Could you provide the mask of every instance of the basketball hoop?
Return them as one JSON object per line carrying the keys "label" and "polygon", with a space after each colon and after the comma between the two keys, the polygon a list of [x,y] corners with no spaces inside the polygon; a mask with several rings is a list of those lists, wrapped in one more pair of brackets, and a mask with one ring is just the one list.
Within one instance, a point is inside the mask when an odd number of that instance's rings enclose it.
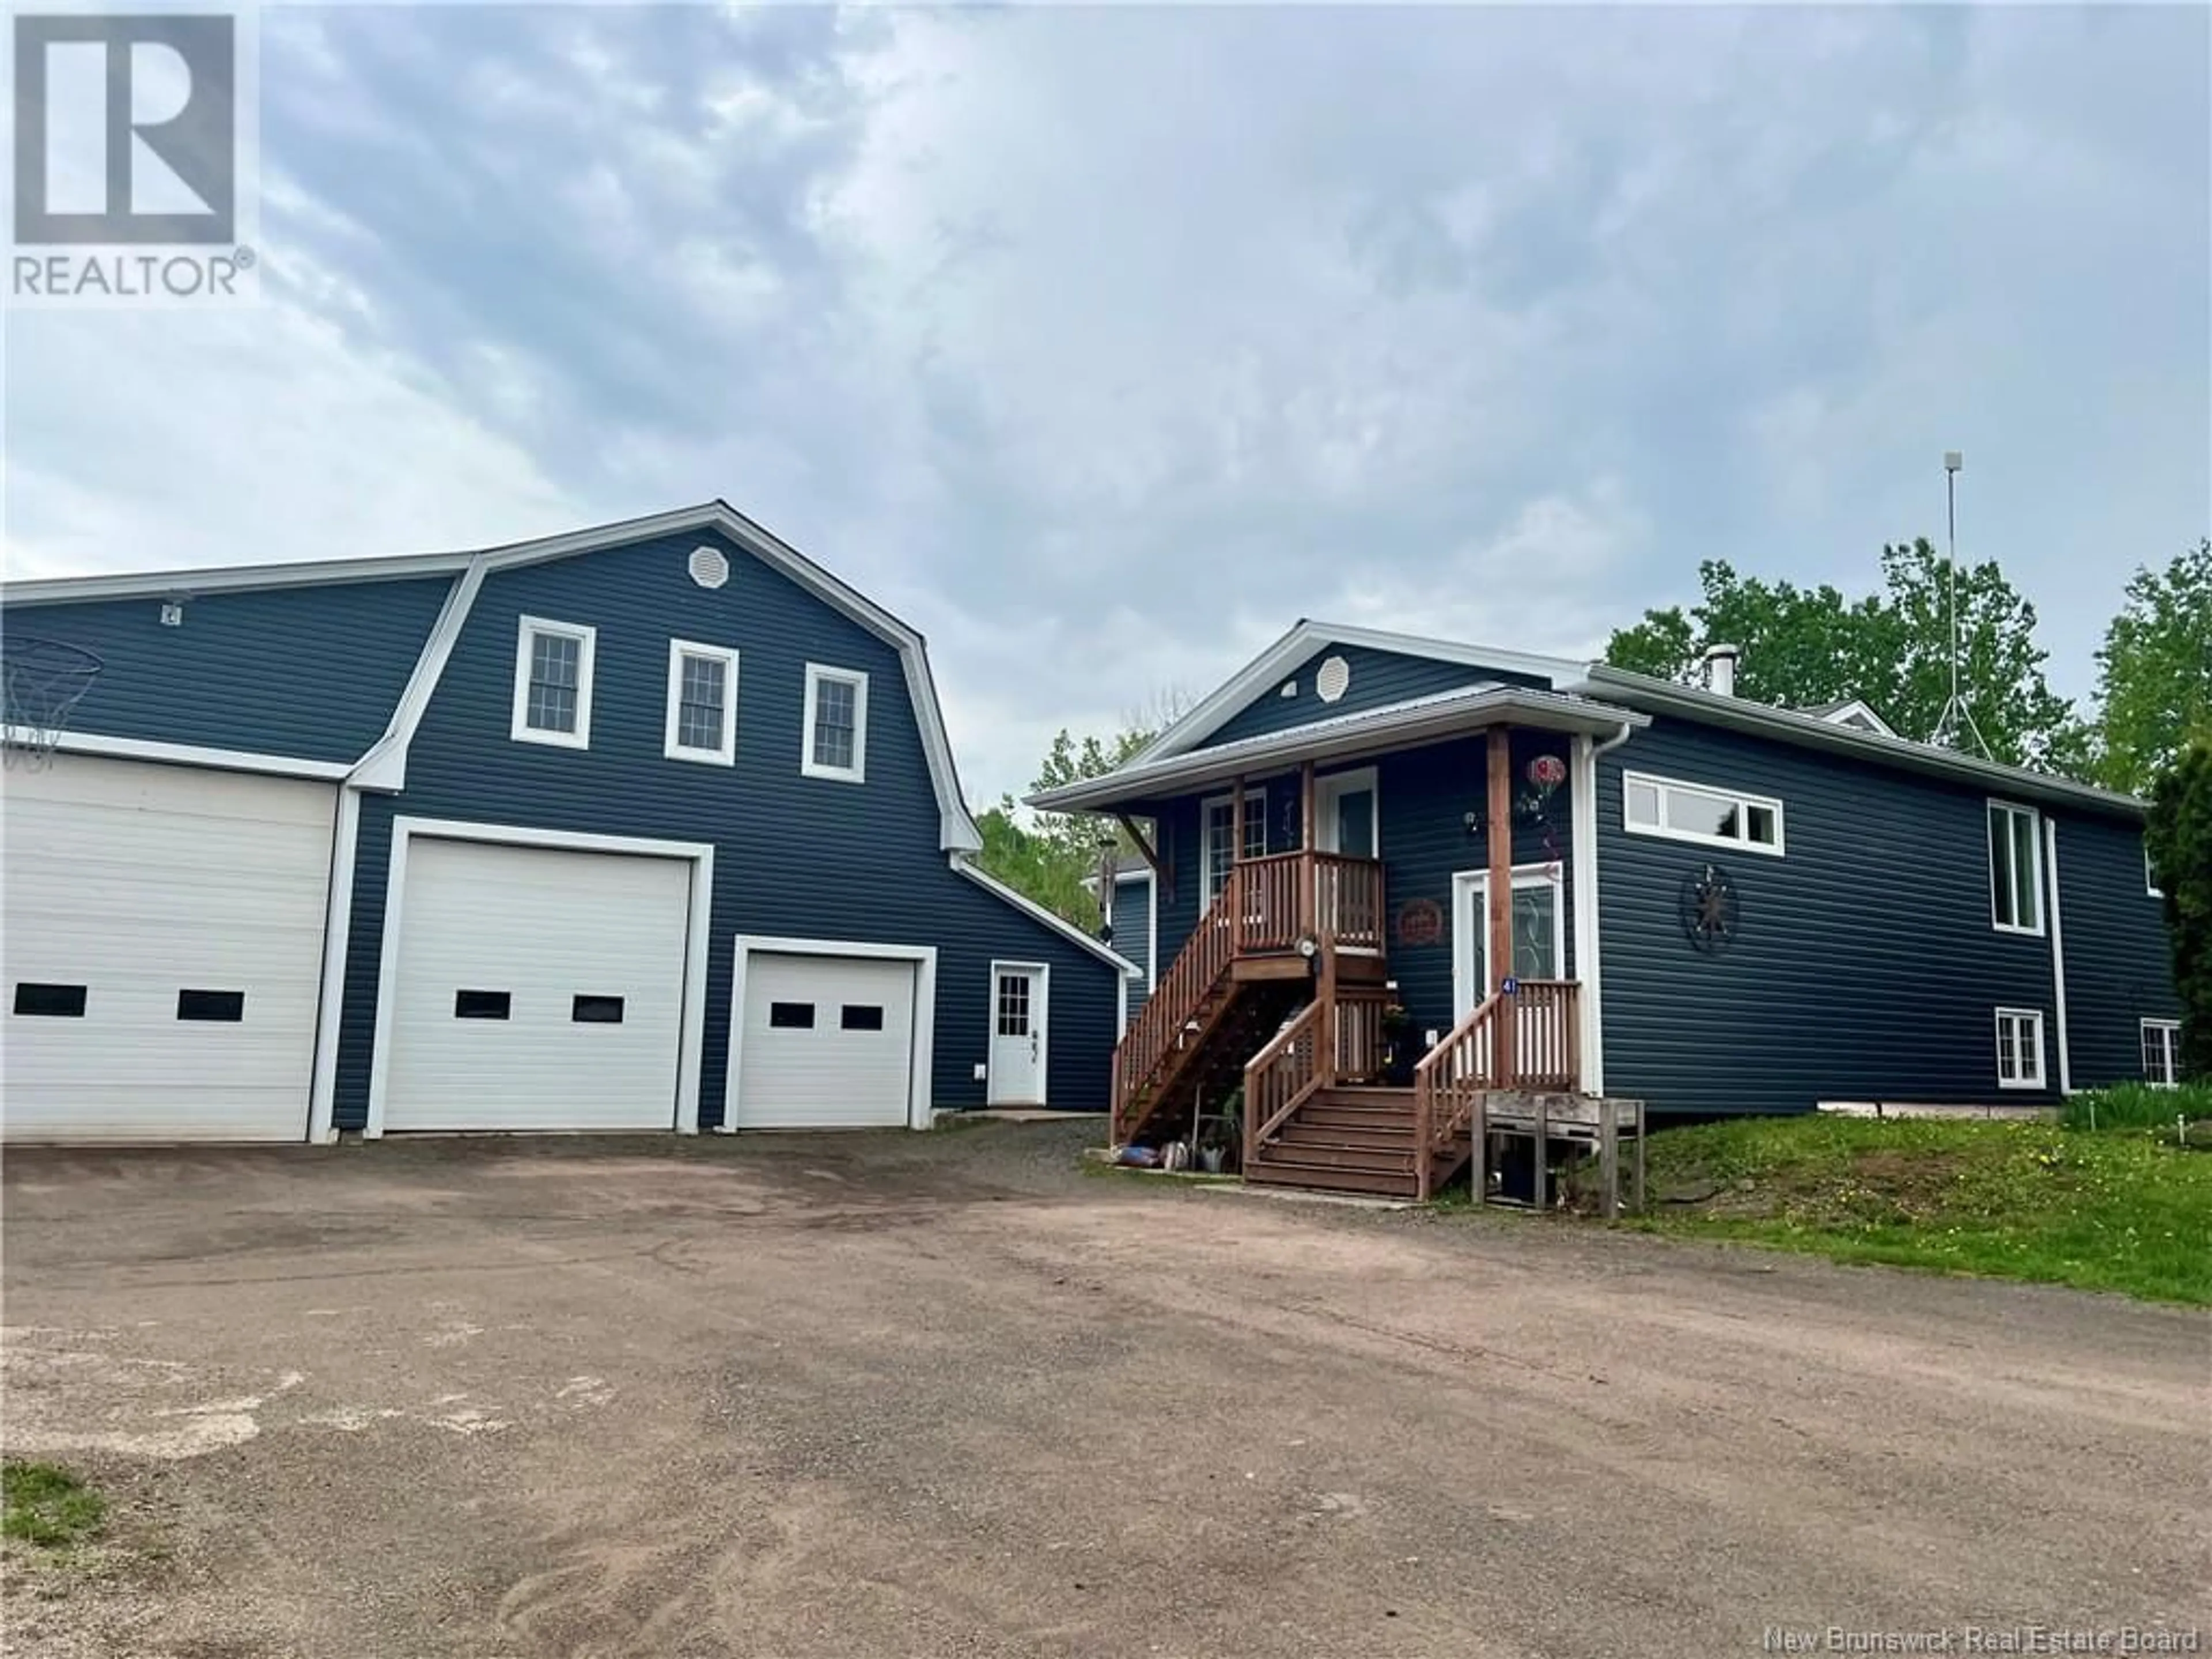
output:
{"label": "basketball hoop", "polygon": [[8,769],[42,769],[49,764],[72,710],[96,680],[104,665],[91,651],[56,641],[21,635],[0,636],[0,700],[4,705],[5,730],[0,730],[0,761]]}

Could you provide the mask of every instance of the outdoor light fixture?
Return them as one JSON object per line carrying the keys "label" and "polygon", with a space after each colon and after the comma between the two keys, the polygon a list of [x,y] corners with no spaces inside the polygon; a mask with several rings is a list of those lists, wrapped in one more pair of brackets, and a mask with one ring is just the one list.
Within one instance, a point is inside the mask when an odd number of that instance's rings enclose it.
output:
{"label": "outdoor light fixture", "polygon": [[163,600],[161,607],[160,617],[161,624],[165,627],[173,628],[182,626],[185,607],[182,598],[169,598]]}

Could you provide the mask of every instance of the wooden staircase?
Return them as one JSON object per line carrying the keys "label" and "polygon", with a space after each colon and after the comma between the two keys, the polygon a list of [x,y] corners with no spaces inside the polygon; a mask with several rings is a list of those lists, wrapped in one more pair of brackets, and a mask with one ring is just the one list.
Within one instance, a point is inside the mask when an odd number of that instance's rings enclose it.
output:
{"label": "wooden staircase", "polygon": [[1412,1199],[1418,1195],[1414,1091],[1410,1088],[1343,1086],[1319,1088],[1265,1145],[1247,1146],[1244,1177],[1250,1183]]}

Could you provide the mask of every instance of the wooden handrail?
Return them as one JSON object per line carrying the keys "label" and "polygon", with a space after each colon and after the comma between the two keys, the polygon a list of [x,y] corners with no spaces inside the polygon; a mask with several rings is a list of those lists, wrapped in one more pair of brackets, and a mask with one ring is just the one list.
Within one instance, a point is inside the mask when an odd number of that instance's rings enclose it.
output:
{"label": "wooden handrail", "polygon": [[1159,977],[1150,997],[1115,1049],[1112,1137],[1119,1144],[1134,1127],[1129,1108],[1154,1081],[1164,1061],[1182,1047],[1185,1029],[1234,957],[1231,921],[1236,913],[1237,883],[1231,880],[1207,908],[1168,970]]}
{"label": "wooden handrail", "polygon": [[1319,938],[1340,948],[1380,950],[1383,941],[1382,866],[1378,860],[1317,852],[1307,855],[1313,864],[1313,877],[1310,885],[1315,896],[1314,928]]}
{"label": "wooden handrail", "polygon": [[[1492,1090],[1518,1088],[1572,1093],[1580,1088],[1578,1024],[1580,984],[1570,980],[1522,980],[1511,994],[1490,996],[1416,1065],[1414,1109],[1418,1198],[1430,1197],[1435,1156],[1474,1121],[1483,1093]],[[1502,1021],[1511,1020],[1511,1042],[1501,1045],[1497,1040]]]}
{"label": "wooden handrail", "polygon": [[1246,1065],[1244,1075],[1244,1146],[1248,1158],[1280,1127],[1327,1081],[1321,1037],[1324,1005],[1316,1000],[1300,1010]]}

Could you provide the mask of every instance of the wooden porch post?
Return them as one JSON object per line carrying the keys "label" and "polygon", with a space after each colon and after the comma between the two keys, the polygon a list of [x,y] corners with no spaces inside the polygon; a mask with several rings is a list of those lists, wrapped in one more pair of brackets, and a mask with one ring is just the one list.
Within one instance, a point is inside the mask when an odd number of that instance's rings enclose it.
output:
{"label": "wooden porch post", "polygon": [[1315,763],[1310,759],[1303,763],[1301,771],[1301,849],[1307,856],[1303,860],[1300,875],[1300,932],[1316,933],[1318,924],[1318,869],[1311,855],[1318,845],[1315,820],[1316,793]]}
{"label": "wooden porch post", "polygon": [[1231,860],[1225,887],[1230,895],[1232,916],[1232,950],[1236,955],[1243,955],[1245,906],[1242,889],[1243,880],[1243,850],[1244,841],[1245,780],[1243,775],[1237,775],[1233,782]]}
{"label": "wooden porch post", "polygon": [[[1500,725],[1490,727],[1486,757],[1488,875],[1488,984],[1481,989],[1485,997],[1496,992],[1512,970],[1511,789],[1509,727]],[[1515,1042],[1516,1020],[1503,1009],[1494,1025],[1493,1047],[1497,1085],[1510,1086],[1515,1073]]]}

